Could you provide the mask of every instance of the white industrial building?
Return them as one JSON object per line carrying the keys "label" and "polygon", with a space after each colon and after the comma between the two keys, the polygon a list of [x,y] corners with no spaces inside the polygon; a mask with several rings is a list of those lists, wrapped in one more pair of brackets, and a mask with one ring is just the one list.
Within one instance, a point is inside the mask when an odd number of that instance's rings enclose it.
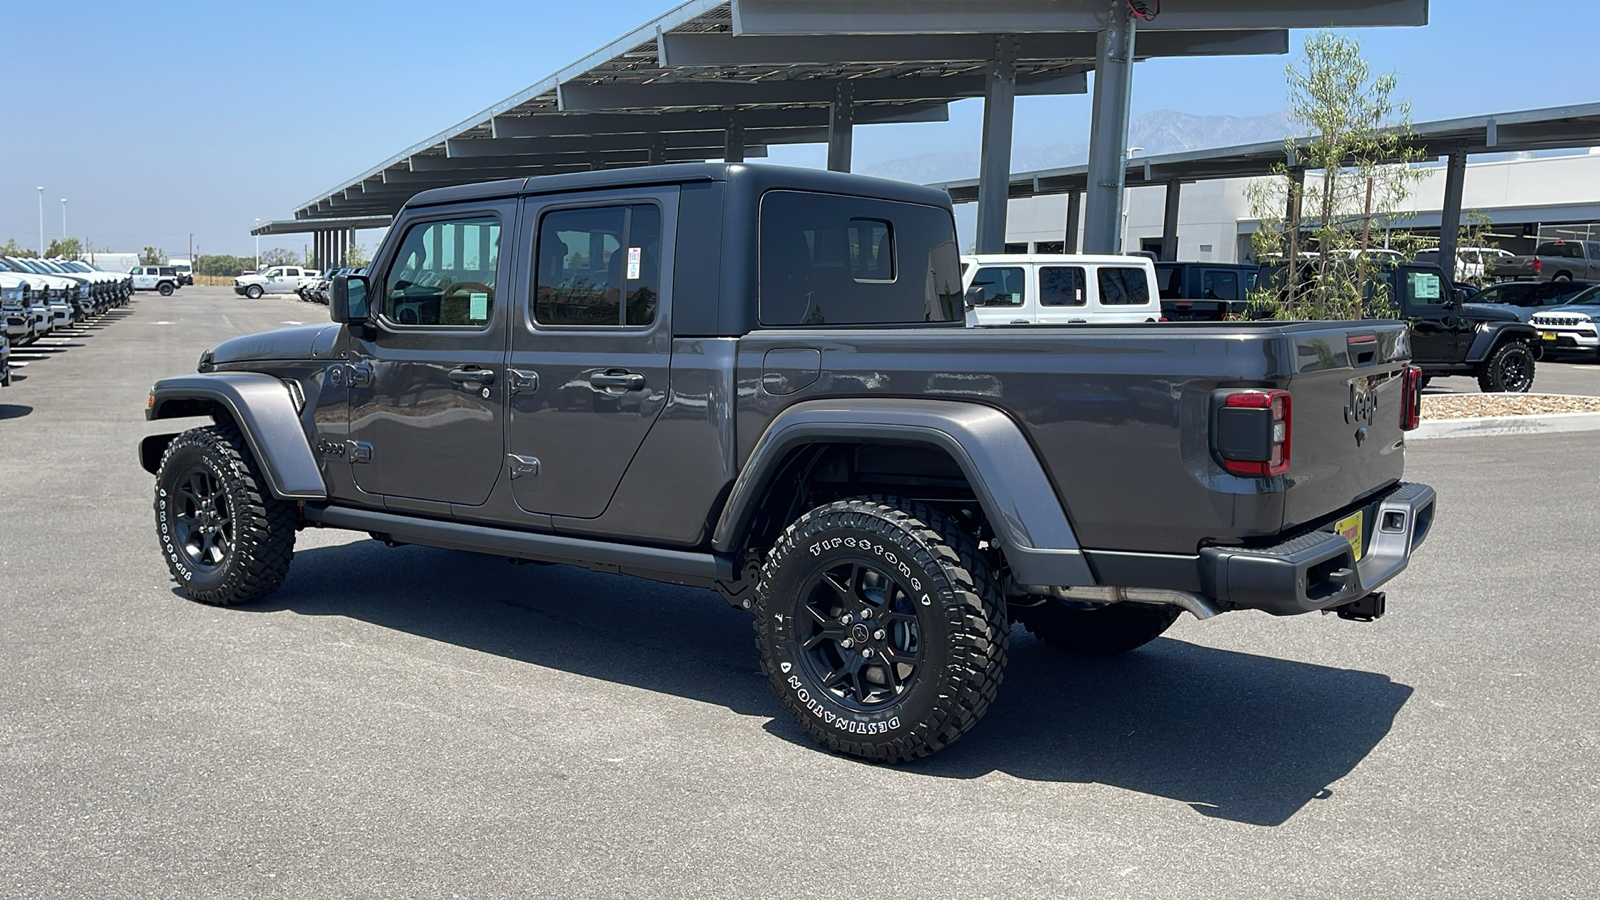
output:
{"label": "white industrial building", "polygon": [[[1494,243],[1515,252],[1526,251],[1540,238],[1600,239],[1600,147],[1585,153],[1534,156],[1525,154],[1467,164],[1461,208],[1489,217]],[[1178,260],[1233,262],[1250,260],[1250,236],[1256,226],[1246,194],[1250,178],[1221,178],[1183,184],[1178,219]],[[1063,248],[1068,202],[1066,193],[1010,199],[1006,235],[1007,251],[1059,252]],[[1160,252],[1166,191],[1162,185],[1128,187],[1123,228],[1123,248]],[[1427,165],[1427,176],[1415,186],[1396,227],[1437,234],[1443,205],[1445,165]]]}

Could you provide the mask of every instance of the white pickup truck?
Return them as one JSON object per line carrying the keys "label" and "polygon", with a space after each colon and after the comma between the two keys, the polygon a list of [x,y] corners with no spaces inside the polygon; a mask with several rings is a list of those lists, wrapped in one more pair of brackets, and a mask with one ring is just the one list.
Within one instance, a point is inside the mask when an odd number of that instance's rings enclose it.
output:
{"label": "white pickup truck", "polygon": [[1024,254],[992,254],[962,257],[968,326],[1018,324],[1129,324],[1162,321],[1159,293],[1153,264],[1147,257],[1116,255]]}
{"label": "white pickup truck", "polygon": [[234,289],[236,293],[256,300],[266,293],[297,293],[302,286],[320,276],[320,271],[294,266],[274,266],[262,272],[242,275],[235,279]]}

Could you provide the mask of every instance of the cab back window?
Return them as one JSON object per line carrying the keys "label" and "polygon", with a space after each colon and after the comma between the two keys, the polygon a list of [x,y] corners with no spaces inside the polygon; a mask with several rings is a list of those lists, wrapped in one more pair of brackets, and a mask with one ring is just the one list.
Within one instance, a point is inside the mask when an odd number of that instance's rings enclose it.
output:
{"label": "cab back window", "polygon": [[804,192],[768,191],[761,200],[759,232],[760,322],[767,326],[894,325],[960,321],[964,316],[960,271],[952,218],[946,209],[915,204]]}

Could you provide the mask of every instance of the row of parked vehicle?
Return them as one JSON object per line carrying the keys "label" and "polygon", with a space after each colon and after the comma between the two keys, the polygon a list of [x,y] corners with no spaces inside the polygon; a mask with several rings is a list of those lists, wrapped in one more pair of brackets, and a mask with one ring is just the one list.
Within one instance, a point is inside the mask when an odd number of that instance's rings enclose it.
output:
{"label": "row of parked vehicle", "polygon": [[11,382],[10,354],[13,346],[24,346],[78,323],[94,319],[109,309],[127,305],[134,289],[131,277],[121,273],[106,272],[79,261],[13,257],[0,257],[0,349],[0,386],[9,386]]}
{"label": "row of parked vehicle", "polygon": [[330,271],[318,277],[309,279],[297,292],[301,299],[305,301],[328,305],[330,301],[330,290],[333,279],[340,275],[360,275],[365,273],[365,267],[342,267]]}

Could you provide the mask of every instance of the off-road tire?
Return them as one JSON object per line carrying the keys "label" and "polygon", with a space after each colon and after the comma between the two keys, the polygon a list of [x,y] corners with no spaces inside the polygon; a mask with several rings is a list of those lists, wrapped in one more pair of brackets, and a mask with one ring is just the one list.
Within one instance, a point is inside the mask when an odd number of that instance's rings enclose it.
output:
{"label": "off-road tire", "polygon": [[1535,377],[1535,362],[1533,353],[1524,341],[1510,340],[1500,345],[1478,366],[1477,375],[1480,390],[1486,393],[1503,392],[1526,392],[1530,390]]}
{"label": "off-road tire", "polygon": [[[294,505],[271,496],[242,434],[230,423],[189,430],[175,437],[166,450],[157,475],[154,508],[158,538],[171,575],[189,598],[211,605],[228,606],[259,600],[280,587],[289,569],[295,538]],[[220,510],[225,521],[214,529],[213,540],[226,540],[219,559],[206,561],[213,544],[196,533],[196,511],[204,505],[193,489],[196,482],[214,486],[197,492],[210,496],[209,510]],[[226,532],[223,538],[215,538],[216,529]]]}
{"label": "off-road tire", "polygon": [[1557,282],[1568,282],[1572,280],[1571,274],[1566,272],[1561,272],[1553,276],[1551,280]]}
{"label": "off-road tire", "polygon": [[[1004,604],[987,563],[979,556],[974,539],[941,511],[913,501],[886,496],[837,501],[808,511],[786,528],[766,557],[754,595],[755,633],[763,670],[781,702],[803,731],[833,752],[878,762],[897,763],[924,757],[954,742],[984,715],[1002,681],[1008,643]],[[854,626],[871,622],[850,660],[839,637],[864,633]],[[854,625],[817,611],[837,599],[838,609],[855,615]],[[856,667],[837,682],[833,679],[854,661]],[[867,607],[875,610],[873,619],[859,617]],[[821,664],[832,670],[819,676]]]}
{"label": "off-road tire", "polygon": [[248,298],[253,300],[258,299],[263,295],[263,289],[257,285],[250,285],[245,289],[245,294]]}
{"label": "off-road tire", "polygon": [[175,290],[172,284],[167,282],[163,282],[158,285],[158,293],[162,296],[171,296]]}
{"label": "off-road tire", "polygon": [[1014,616],[1028,631],[1053,648],[1076,654],[1099,656],[1111,656],[1126,653],[1149,643],[1164,633],[1176,620],[1182,611],[1179,607],[1122,602],[1095,609],[1076,609],[1049,598],[1032,598],[1043,601],[1036,605],[1012,608]]}

